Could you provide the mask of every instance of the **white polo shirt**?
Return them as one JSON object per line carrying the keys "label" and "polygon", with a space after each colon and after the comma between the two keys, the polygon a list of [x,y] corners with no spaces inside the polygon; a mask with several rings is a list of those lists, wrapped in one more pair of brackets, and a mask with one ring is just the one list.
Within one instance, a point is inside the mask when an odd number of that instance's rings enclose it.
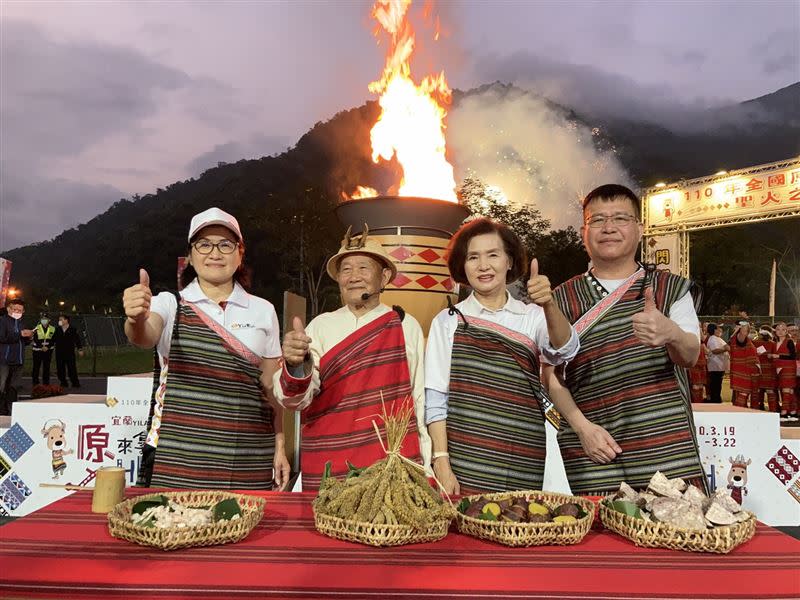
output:
{"label": "white polo shirt", "polygon": [[[280,332],[277,314],[272,304],[267,300],[249,294],[236,282],[224,308],[205,295],[196,278],[180,292],[183,299],[194,304],[201,310],[228,331],[254,353],[263,358],[277,358],[281,357]],[[162,292],[153,298],[151,304],[151,312],[159,315],[164,323],[164,329],[157,346],[158,353],[162,357],[169,356],[177,306],[176,296],[169,292]]]}

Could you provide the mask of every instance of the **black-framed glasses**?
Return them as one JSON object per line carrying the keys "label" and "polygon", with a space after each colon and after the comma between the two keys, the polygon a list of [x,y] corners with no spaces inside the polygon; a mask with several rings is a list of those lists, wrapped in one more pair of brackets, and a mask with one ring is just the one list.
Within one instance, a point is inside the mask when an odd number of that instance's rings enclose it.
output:
{"label": "black-framed glasses", "polygon": [[202,239],[193,243],[192,246],[199,254],[206,255],[211,254],[214,248],[218,249],[221,254],[232,254],[237,248],[239,243],[227,239],[223,239],[215,244],[208,240]]}
{"label": "black-framed glasses", "polygon": [[611,225],[617,227],[625,227],[637,221],[636,216],[625,214],[617,214],[619,215],[604,216],[600,215],[589,219],[585,222],[587,226],[594,229],[600,228],[605,226],[606,222],[610,222]]}

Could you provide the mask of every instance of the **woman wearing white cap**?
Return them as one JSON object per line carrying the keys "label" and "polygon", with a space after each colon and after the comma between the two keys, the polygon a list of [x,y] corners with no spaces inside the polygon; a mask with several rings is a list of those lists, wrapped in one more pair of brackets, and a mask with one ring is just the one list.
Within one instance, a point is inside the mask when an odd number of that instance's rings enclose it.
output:
{"label": "woman wearing white cap", "polygon": [[197,275],[179,294],[164,291],[153,298],[146,270],[140,269],[140,283],[124,290],[123,301],[126,315],[125,332],[130,341],[139,347],[158,348],[150,424],[138,483],[156,487],[260,489],[286,485],[290,470],[283,446],[280,409],[268,401],[260,380],[269,381],[281,355],[278,319],[272,303],[244,291],[247,277],[243,265],[244,245],[237,219],[216,207],[195,215],[190,223],[187,273]]}

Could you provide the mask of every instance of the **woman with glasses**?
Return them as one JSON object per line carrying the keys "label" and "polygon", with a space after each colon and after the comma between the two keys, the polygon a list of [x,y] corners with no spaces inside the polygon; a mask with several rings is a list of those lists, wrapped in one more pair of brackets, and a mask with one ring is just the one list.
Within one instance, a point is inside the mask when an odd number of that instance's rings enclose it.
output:
{"label": "woman with glasses", "polygon": [[281,411],[273,401],[268,388],[281,355],[278,319],[272,303],[246,292],[249,283],[244,263],[244,243],[237,219],[216,207],[194,215],[189,230],[185,278],[192,281],[179,293],[164,292],[152,297],[147,271],[140,269],[139,283],[126,289],[122,298],[126,314],[125,333],[135,346],[157,349],[150,423],[139,476],[140,485],[173,488],[264,489],[286,485],[290,471],[284,448]]}

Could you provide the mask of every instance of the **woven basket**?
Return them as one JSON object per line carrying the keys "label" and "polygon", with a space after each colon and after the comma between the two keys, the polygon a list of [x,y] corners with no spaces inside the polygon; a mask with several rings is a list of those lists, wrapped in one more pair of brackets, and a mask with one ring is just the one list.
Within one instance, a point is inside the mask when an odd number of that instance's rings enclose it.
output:
{"label": "woven basket", "polygon": [[315,526],[319,532],[333,538],[375,546],[395,546],[436,541],[445,537],[449,529],[450,519],[442,519],[431,522],[425,529],[417,529],[411,526],[402,524],[377,524],[341,518],[320,513],[315,511]]}
{"label": "woven basket", "polygon": [[605,527],[632,541],[638,546],[670,549],[697,552],[721,553],[725,554],[754,536],[756,525],[756,518],[753,513],[746,511],[749,516],[747,520],[727,526],[719,526],[702,531],[680,528],[666,523],[647,521],[626,515],[608,506],[602,500],[599,510],[601,521]]}
{"label": "woven basket", "polygon": [[[112,536],[140,544],[167,550],[197,546],[206,546],[236,542],[246,537],[262,519],[266,502],[263,498],[220,491],[177,491],[138,496],[117,504],[108,515],[109,530]],[[167,528],[147,527],[135,524],[130,520],[132,508],[139,501],[157,499],[162,495],[186,507],[210,507],[223,500],[235,498],[242,511],[240,519],[218,522],[199,527]]]}
{"label": "woven basket", "polygon": [[518,491],[476,495],[466,497],[472,502],[480,498],[496,501],[519,497],[534,496],[551,506],[555,506],[570,502],[577,504],[588,514],[574,523],[556,523],[552,522],[536,523],[518,523],[507,521],[489,521],[471,517],[459,512],[457,516],[459,531],[465,534],[509,546],[568,545],[579,543],[590,530],[595,514],[595,504],[588,499],[553,492],[531,491]]}

